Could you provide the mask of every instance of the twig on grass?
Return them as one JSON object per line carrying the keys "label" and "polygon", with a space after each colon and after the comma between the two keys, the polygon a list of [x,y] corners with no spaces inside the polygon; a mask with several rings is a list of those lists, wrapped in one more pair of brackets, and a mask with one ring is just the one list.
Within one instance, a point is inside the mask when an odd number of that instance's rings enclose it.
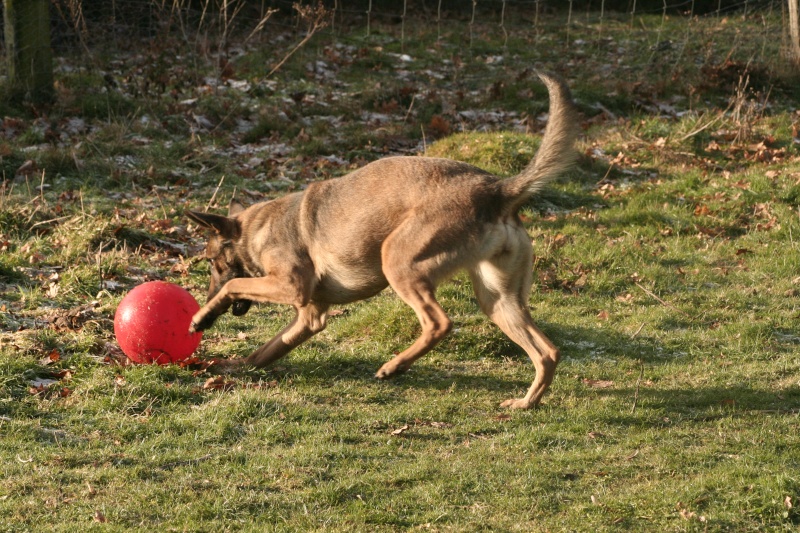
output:
{"label": "twig on grass", "polygon": [[217,194],[219,191],[224,180],[225,176],[223,175],[218,183],[218,184],[213,193],[211,198],[204,211],[204,212],[208,212],[209,209],[213,203],[215,199]]}
{"label": "twig on grass", "polygon": [[35,223],[30,226],[29,229],[32,229],[36,227],[41,226],[52,223],[57,222],[71,218],[72,217],[68,215],[66,216],[57,217],[55,218],[46,220]]}
{"label": "twig on grass", "polygon": [[636,331],[630,337],[632,341],[642,330],[645,324],[646,323],[642,323]]}
{"label": "twig on grass", "polygon": [[631,411],[631,414],[634,414],[637,406],[640,386],[641,381],[643,377],[644,370],[644,366],[643,361],[639,358],[640,371],[639,376],[637,379],[634,396],[633,403]]}
{"label": "twig on grass", "polygon": [[[631,414],[634,414],[637,406],[638,401],[639,389],[640,385],[643,375],[644,370],[644,366],[643,362],[641,358],[639,358],[640,372],[639,376],[637,380],[635,390]],[[644,327],[645,323],[643,322],[635,332],[630,336],[631,340],[637,337]]]}
{"label": "twig on grass", "polygon": [[678,140],[679,143],[685,141],[690,138],[695,136],[700,133],[714,125],[723,119],[726,115],[729,110],[733,107],[733,103],[729,103],[728,107],[724,110],[717,113],[717,116],[698,127],[693,130],[679,139]]}
{"label": "twig on grass", "polygon": [[193,466],[205,461],[212,459],[214,457],[213,454],[206,454],[206,455],[199,457],[191,459],[181,460],[174,461],[166,463],[157,468],[161,470],[167,471],[172,470],[177,467],[188,466]]}
{"label": "twig on grass", "polygon": [[647,289],[637,282],[634,284],[644,292],[666,307],[668,307],[678,312],[691,320],[696,319],[684,311],[665,301],[659,297],[651,291]]}
{"label": "twig on grass", "polygon": [[44,192],[45,170],[42,170],[41,177],[40,188],[39,186],[40,192],[40,200],[42,204],[46,205],[45,201]]}

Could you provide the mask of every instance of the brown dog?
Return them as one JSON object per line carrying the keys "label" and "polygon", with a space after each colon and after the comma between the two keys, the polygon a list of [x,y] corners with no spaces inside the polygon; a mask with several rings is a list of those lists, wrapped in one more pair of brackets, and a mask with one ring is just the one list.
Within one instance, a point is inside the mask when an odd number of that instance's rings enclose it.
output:
{"label": "brown dog", "polygon": [[532,243],[517,214],[521,206],[548,182],[569,167],[575,158],[574,143],[577,133],[577,116],[566,83],[549,75],[540,75],[550,94],[550,116],[540,148],[533,161],[518,176],[503,180],[469,164],[443,159],[419,157],[391,157],[373,162],[343,177],[310,184],[306,190],[246,208],[233,205],[228,217],[188,211],[189,218],[214,231],[207,243],[206,256],[211,262],[211,279],[207,304],[193,316],[192,331],[205,330],[232,305],[234,316],[246,313],[252,301],[294,305],[298,315],[284,330],[245,359],[217,362],[219,370],[228,371],[243,366],[265,367],[326,327],[326,312],[331,304],[343,304],[373,296],[389,285],[414,310],[423,330],[413,345],[383,365],[375,376],[384,379],[409,368],[416,360],[431,350],[451,329],[452,323],[435,298],[436,286],[461,269],[469,273],[480,307],[503,332],[526,351],[536,369],[536,377],[524,398],[507,400],[501,405],[513,408],[529,408],[538,404],[553,379],[559,357],[557,347],[534,325],[529,312],[528,298],[532,282]]}

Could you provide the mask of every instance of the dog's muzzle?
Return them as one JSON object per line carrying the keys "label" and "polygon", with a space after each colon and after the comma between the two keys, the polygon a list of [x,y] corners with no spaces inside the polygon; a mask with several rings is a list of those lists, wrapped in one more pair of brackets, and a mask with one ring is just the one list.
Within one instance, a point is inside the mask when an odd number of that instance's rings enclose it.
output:
{"label": "dog's muzzle", "polygon": [[241,316],[247,313],[251,306],[252,301],[248,300],[236,300],[232,305],[232,314],[235,316]]}

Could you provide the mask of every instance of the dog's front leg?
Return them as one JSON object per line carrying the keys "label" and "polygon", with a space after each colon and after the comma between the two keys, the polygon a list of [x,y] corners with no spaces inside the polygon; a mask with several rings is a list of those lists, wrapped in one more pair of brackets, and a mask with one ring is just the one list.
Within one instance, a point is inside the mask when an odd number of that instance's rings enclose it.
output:
{"label": "dog's front leg", "polygon": [[244,359],[226,360],[216,360],[214,366],[208,367],[210,371],[219,373],[232,372],[243,367],[252,367],[261,368],[265,367],[289,353],[293,349],[326,327],[328,304],[311,303],[305,306],[297,308],[297,314],[293,322],[285,328],[281,332]]}
{"label": "dog's front leg", "polygon": [[202,331],[209,328],[219,316],[223,314],[237,300],[247,300],[265,303],[273,303],[293,305],[298,308],[307,304],[310,292],[310,284],[305,282],[304,278],[293,276],[278,276],[272,275],[259,278],[236,278],[229,281],[193,316],[190,328],[190,332]]}
{"label": "dog's front leg", "polygon": [[297,315],[294,321],[271,340],[260,347],[244,360],[245,365],[260,368],[264,367],[282,357],[317,333],[325,329],[326,325],[328,304],[311,303],[297,309]]}

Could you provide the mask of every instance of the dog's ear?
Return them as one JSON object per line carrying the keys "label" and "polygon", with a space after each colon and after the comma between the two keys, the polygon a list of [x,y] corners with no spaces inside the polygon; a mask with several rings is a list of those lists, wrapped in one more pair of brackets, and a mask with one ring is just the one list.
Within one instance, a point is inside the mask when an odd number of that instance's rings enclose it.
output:
{"label": "dog's ear", "polygon": [[245,206],[234,199],[230,199],[228,216],[231,217],[236,215],[245,210]]}
{"label": "dog's ear", "polygon": [[235,219],[219,215],[194,211],[187,211],[186,216],[204,227],[212,229],[225,239],[236,240],[241,236],[241,227],[239,222]]}

